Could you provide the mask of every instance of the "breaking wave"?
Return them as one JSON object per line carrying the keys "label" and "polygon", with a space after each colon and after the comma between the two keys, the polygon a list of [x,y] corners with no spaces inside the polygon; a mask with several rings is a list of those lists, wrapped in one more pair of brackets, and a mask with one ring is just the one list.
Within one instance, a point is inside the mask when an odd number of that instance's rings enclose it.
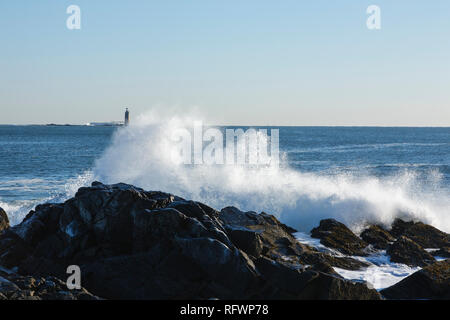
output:
{"label": "breaking wave", "polygon": [[413,167],[387,177],[377,177],[372,175],[340,173],[331,175],[300,171],[290,167],[286,158],[281,159],[281,165],[276,167],[254,167],[235,165],[187,165],[174,163],[171,157],[175,147],[171,137],[174,131],[193,123],[198,118],[180,117],[163,117],[150,113],[139,117],[130,127],[122,128],[115,133],[112,143],[97,161],[88,180],[97,180],[107,183],[123,182],[133,184],[149,190],[161,190],[206,203],[218,209],[231,205],[238,207],[242,210],[264,211],[276,215],[284,222],[302,231],[308,231],[324,218],[335,218],[350,226],[357,232],[368,223],[378,223],[389,226],[396,217],[420,220],[450,233],[450,198],[442,183],[442,178],[438,172],[430,171],[425,184]]}

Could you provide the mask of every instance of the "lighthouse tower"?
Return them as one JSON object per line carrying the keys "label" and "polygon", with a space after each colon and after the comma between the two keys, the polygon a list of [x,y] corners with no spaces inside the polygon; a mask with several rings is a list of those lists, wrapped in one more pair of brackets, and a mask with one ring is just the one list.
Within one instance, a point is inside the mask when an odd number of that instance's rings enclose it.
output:
{"label": "lighthouse tower", "polygon": [[127,107],[125,113],[124,125],[127,126],[129,125],[129,112]]}

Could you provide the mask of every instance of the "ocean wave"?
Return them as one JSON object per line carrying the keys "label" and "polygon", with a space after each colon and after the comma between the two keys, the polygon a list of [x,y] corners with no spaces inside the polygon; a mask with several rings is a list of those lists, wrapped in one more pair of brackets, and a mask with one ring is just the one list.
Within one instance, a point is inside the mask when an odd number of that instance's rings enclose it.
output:
{"label": "ocean wave", "polygon": [[378,223],[388,226],[398,217],[423,221],[448,232],[450,231],[450,198],[447,190],[442,185],[442,177],[437,174],[424,182],[413,168],[385,177],[378,177],[366,174],[340,173],[329,175],[323,175],[295,170],[285,163],[280,167],[268,167],[252,168],[236,165],[216,166],[212,165],[190,166],[175,164],[171,159],[174,145],[170,139],[171,134],[176,130],[198,119],[178,117],[161,117],[153,113],[139,117],[132,126],[120,129],[115,133],[112,143],[97,161],[92,172],[92,178],[108,183],[126,182],[151,190],[160,190],[173,193],[189,199],[201,201],[219,209],[225,206],[233,205],[245,210],[265,211],[276,215],[284,222],[302,231],[308,231],[324,218],[335,218],[352,227],[356,232],[369,223]]}
{"label": "ocean wave", "polygon": [[[38,179],[28,179],[6,180],[1,182],[2,186],[0,190],[8,191],[8,193],[15,193],[11,200],[4,197],[0,199],[0,207],[6,211],[11,225],[15,225],[21,222],[30,211],[34,209],[37,205],[45,203],[61,203],[74,196],[78,189],[81,187],[90,185],[93,180],[92,172],[89,170],[67,181]],[[18,200],[13,198],[17,197],[18,192],[33,198],[29,199],[22,199]],[[39,197],[36,193],[37,190],[44,195]]]}
{"label": "ocean wave", "polygon": [[29,212],[30,210],[34,209],[37,204],[45,202],[49,199],[44,198],[43,199],[33,200],[17,200],[8,202],[0,201],[0,207],[5,210],[7,214],[9,219],[10,225],[15,225],[21,222]]}

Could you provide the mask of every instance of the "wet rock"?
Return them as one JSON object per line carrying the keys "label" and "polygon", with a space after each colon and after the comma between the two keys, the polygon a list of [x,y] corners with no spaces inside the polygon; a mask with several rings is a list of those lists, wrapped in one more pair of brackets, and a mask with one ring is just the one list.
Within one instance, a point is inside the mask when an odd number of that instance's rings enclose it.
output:
{"label": "wet rock", "polygon": [[269,298],[267,299],[296,299],[311,278],[311,272],[307,272],[303,269],[294,269],[287,265],[270,259],[266,257],[258,258],[255,263],[257,268],[266,281],[265,285],[263,289],[264,293],[263,294]]}
{"label": "wet rock", "polygon": [[420,266],[422,267],[435,262],[435,258],[431,254],[426,251],[419,245],[410,239],[402,235],[398,240],[388,247],[386,252],[390,257],[391,262],[401,263],[406,264],[410,266]]}
{"label": "wet rock", "polygon": [[366,282],[355,282],[338,278],[334,276],[319,272],[316,277],[307,284],[299,296],[299,299],[316,300],[378,300],[382,299],[381,295],[374,289],[369,289]]}
{"label": "wet rock", "polygon": [[376,225],[371,225],[361,233],[361,238],[366,242],[372,245],[377,249],[385,250],[391,243],[395,241],[395,238],[387,231],[380,226]]}
{"label": "wet rock", "polygon": [[441,299],[446,300],[450,299],[450,260],[446,260],[442,261],[436,262],[409,276],[398,283],[388,288],[381,291],[383,296],[389,299]]}
{"label": "wet rock", "polygon": [[261,255],[263,248],[263,243],[260,236],[260,232],[251,230],[244,227],[231,227],[231,226],[227,228],[227,232],[231,240],[237,247],[253,257],[257,258]]}
{"label": "wet rock", "polygon": [[5,211],[1,208],[0,209],[0,233],[9,228],[9,220],[7,215]]}
{"label": "wet rock", "polygon": [[342,253],[348,255],[352,255],[365,256],[368,254],[364,249],[369,245],[354,234],[354,233],[343,224],[333,219],[327,219],[325,220],[321,220],[319,226],[311,230],[311,236],[315,238],[319,238],[321,243],[322,244],[330,248],[334,248]]}
{"label": "wet rock", "polygon": [[[267,283],[265,288],[263,288],[263,295],[269,299],[293,299],[316,300],[378,300],[382,298],[377,291],[373,289],[369,289],[366,284],[345,280],[338,276],[309,268],[305,270],[295,270],[284,264],[262,257],[256,260],[256,265],[264,277],[267,277]],[[274,287],[278,290],[274,292]]]}
{"label": "wet rock", "polygon": [[235,244],[248,254],[257,257],[261,254],[276,259],[282,259],[291,256],[299,256],[308,248],[298,243],[292,235],[295,230],[281,223],[274,217],[264,213],[260,214],[253,212],[243,212],[236,208],[232,207],[228,207],[220,210],[219,218],[233,241],[234,239]]}
{"label": "wet rock", "polygon": [[396,219],[393,224],[390,232],[393,236],[397,238],[401,236],[405,236],[412,240],[424,248],[437,248],[450,247],[450,235],[441,231],[434,227],[420,222],[406,222],[400,219]]}
{"label": "wet rock", "polygon": [[243,212],[238,209],[234,207],[226,207],[221,210],[219,217],[221,221],[228,225],[243,226],[253,226],[270,225],[282,230],[287,234],[291,234],[298,231],[278,221],[275,217],[264,212],[258,214],[252,211],[247,212]]}
{"label": "wet rock", "polygon": [[257,275],[253,267],[242,253],[235,249],[231,250],[220,243],[211,239],[205,238],[192,241],[180,239],[180,243],[171,246],[164,244],[154,247],[147,252],[137,254],[117,256],[94,261],[81,265],[86,285],[94,289],[98,295],[112,299],[207,299],[212,296],[224,299],[243,299],[252,295],[252,288],[256,286]]}

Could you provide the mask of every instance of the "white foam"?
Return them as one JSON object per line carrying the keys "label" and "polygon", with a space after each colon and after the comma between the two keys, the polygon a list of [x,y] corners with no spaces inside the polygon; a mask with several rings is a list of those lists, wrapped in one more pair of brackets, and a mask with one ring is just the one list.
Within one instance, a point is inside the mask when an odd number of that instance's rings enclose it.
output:
{"label": "white foam", "polygon": [[[413,273],[420,270],[420,267],[414,268],[403,264],[395,263],[391,263],[386,251],[380,251],[367,257],[352,256],[352,258],[368,263],[369,266],[360,270],[352,271],[334,267],[334,269],[338,274],[347,279],[351,280],[368,282],[377,290],[381,290],[397,283]],[[338,252],[327,247],[321,244],[319,239],[312,238],[309,234],[300,232],[293,234],[299,242],[312,246],[322,252],[325,252],[337,256],[345,256]]]}
{"label": "white foam", "polygon": [[159,117],[154,112],[140,117],[130,126],[117,131],[110,146],[96,163],[93,173],[93,178],[108,183],[126,182],[151,190],[160,190],[174,193],[183,197],[204,202],[218,209],[231,204],[245,210],[265,211],[276,215],[284,222],[302,231],[308,231],[324,218],[334,218],[348,225],[357,232],[367,223],[378,223],[388,226],[398,217],[420,220],[448,232],[450,231],[450,199],[447,192],[441,185],[442,176],[432,171],[425,186],[414,171],[407,169],[396,175],[380,178],[368,175],[345,174],[323,175],[292,170],[285,160],[280,167],[253,168],[238,166],[187,166],[173,163],[170,157],[175,146],[170,139],[171,133],[181,127],[192,125],[194,120],[203,119],[183,117]]}
{"label": "white foam", "polygon": [[367,257],[360,257],[352,256],[352,258],[368,263],[369,263],[369,267],[355,271],[346,270],[334,267],[335,271],[346,279],[355,280],[363,280],[372,284],[375,289],[380,290],[392,286],[417,271],[422,269],[419,267],[411,267],[404,264],[390,262],[390,259],[385,250],[383,250]]}
{"label": "white foam", "polygon": [[377,265],[373,265],[373,264],[366,268],[361,270],[355,271],[346,270],[335,267],[334,266],[334,270],[343,277],[350,280],[365,281],[371,284],[375,290],[381,290],[389,287],[394,285],[415,272],[420,270],[422,268],[413,268],[403,264],[387,263],[388,264]]}
{"label": "white foam", "polygon": [[16,201],[8,203],[0,201],[0,207],[7,213],[10,225],[15,225],[21,222],[28,213],[31,210],[39,203],[45,202],[45,199],[42,199],[42,201],[38,200],[24,200]]}

